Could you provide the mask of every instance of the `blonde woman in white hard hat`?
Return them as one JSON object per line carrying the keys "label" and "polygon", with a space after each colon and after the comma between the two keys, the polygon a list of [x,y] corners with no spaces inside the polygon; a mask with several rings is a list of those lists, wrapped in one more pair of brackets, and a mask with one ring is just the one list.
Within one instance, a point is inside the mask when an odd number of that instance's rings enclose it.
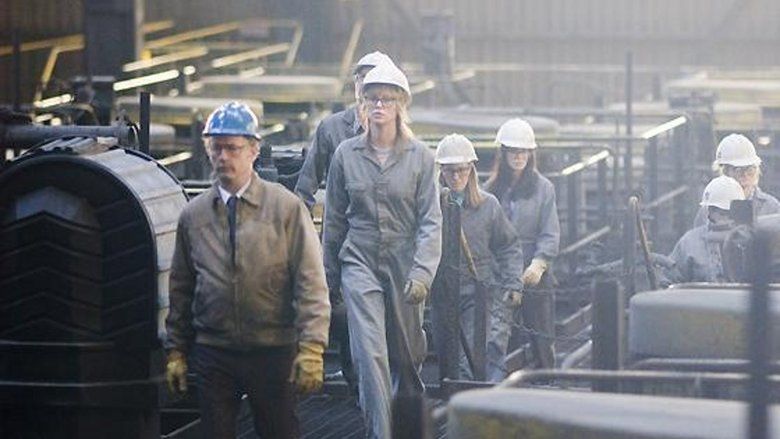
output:
{"label": "blonde woman in white hard hat", "polygon": [[522,242],[525,265],[523,279],[527,293],[521,308],[524,324],[530,329],[529,333],[537,368],[551,368],[555,366],[554,340],[554,298],[552,289],[553,283],[549,270],[550,264],[559,252],[560,233],[554,185],[536,169],[536,151],[537,145],[532,127],[523,119],[510,119],[499,128],[495,142],[500,146],[491,175],[485,185],[486,190],[498,198],[508,218],[515,228]]}
{"label": "blonde woman in white hard hat", "polygon": [[[364,132],[358,109],[363,81],[368,72],[378,65],[393,62],[385,53],[374,51],[360,58],[353,68],[354,89],[356,105],[331,115],[322,120],[317,127],[296,184],[295,192],[311,210],[315,203],[315,195],[326,176],[333,154],[340,143]],[[331,337],[338,342],[341,371],[324,376],[326,381],[345,380],[352,394],[357,395],[357,378],[351,361],[347,320],[345,306],[339,297],[331,296]]]}
{"label": "blonde woman in white hard hat", "polygon": [[[460,210],[460,221],[465,240],[460,241],[460,231],[443,231],[444,249],[449,248],[446,239],[457,239],[455,246],[467,246],[473,262],[474,273],[470,271],[464,248],[460,253],[460,324],[472,350],[474,345],[475,303],[483,292],[486,302],[486,323],[487,333],[485,377],[488,381],[499,382],[507,376],[505,362],[511,327],[511,311],[521,305],[523,286],[522,278],[523,266],[523,257],[521,241],[506,217],[497,199],[491,194],[480,189],[475,166],[477,158],[473,145],[464,135],[451,134],[441,139],[436,152],[436,160],[440,170],[439,182],[442,187],[442,208],[444,224],[448,224],[447,215],[456,214],[455,209]],[[470,380],[476,379],[461,348],[460,363],[460,378]],[[439,285],[444,274],[441,270],[434,285]],[[442,292],[441,288],[434,288],[435,295]]]}
{"label": "blonde woman in white hard hat", "polygon": [[[740,134],[730,134],[722,139],[717,148],[715,163],[719,168],[721,175],[726,175],[738,181],[743,190],[746,199],[752,201],[754,211],[756,216],[780,213],[780,202],[773,196],[761,190],[759,186],[762,160],[756,153],[753,143],[746,137]],[[707,215],[706,209],[703,205],[694,219],[694,227],[706,224]]]}
{"label": "blonde woman in white hard hat", "polygon": [[341,143],[334,154],[328,174],[323,232],[324,259],[330,291],[340,291],[347,308],[352,358],[358,373],[359,399],[369,437],[390,438],[390,409],[394,390],[406,392],[422,392],[424,386],[418,374],[426,354],[426,339],[422,327],[423,306],[438,265],[441,251],[441,214],[436,186],[434,155],[424,144],[414,138],[408,126],[407,108],[412,97],[406,77],[394,64],[381,64],[365,76],[361,97],[366,133]]}
{"label": "blonde woman in white hard hat", "polygon": [[722,261],[722,247],[725,239],[736,224],[730,216],[731,202],[745,199],[743,188],[737,181],[730,177],[724,175],[715,178],[705,187],[700,204],[707,213],[707,223],[686,232],[676,244],[670,256],[675,263],[675,272],[669,276],[674,283],[690,282],[728,282]]}

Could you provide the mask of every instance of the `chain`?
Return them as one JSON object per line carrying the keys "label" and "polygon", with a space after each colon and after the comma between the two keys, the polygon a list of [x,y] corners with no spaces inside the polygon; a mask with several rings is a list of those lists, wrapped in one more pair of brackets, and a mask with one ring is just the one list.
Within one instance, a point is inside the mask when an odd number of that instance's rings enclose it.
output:
{"label": "chain", "polygon": [[543,339],[563,342],[564,341],[571,341],[584,343],[592,339],[588,336],[582,336],[578,335],[572,336],[556,335],[546,332],[542,332],[529,327],[522,322],[522,318],[520,312],[514,312],[512,326],[520,329],[529,335]]}

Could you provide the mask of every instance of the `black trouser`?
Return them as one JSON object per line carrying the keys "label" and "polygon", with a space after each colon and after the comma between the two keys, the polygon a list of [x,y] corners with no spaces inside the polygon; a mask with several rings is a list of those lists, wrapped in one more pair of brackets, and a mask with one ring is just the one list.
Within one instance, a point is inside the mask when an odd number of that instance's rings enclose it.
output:
{"label": "black trouser", "polygon": [[332,305],[331,314],[331,336],[339,343],[339,354],[342,372],[345,379],[351,392],[357,393],[357,381],[351,357],[350,346],[350,342],[346,309],[345,302],[341,301]]}
{"label": "black trouser", "polygon": [[540,282],[536,287],[527,288],[525,292],[520,310],[524,328],[513,327],[509,345],[509,351],[516,349],[526,340],[530,342],[533,358],[532,368],[555,368],[555,349],[554,345],[555,329],[555,308],[554,291],[555,281],[549,271],[544,273]]}
{"label": "black trouser", "polygon": [[192,357],[197,377],[198,397],[201,415],[201,426],[204,438],[231,439],[236,438],[236,419],[242,394],[248,395],[254,422],[255,432],[262,438],[298,438],[298,424],[295,412],[295,395],[292,383],[288,382],[296,350],[294,345],[260,348],[247,351],[230,350],[201,345],[195,345]]}

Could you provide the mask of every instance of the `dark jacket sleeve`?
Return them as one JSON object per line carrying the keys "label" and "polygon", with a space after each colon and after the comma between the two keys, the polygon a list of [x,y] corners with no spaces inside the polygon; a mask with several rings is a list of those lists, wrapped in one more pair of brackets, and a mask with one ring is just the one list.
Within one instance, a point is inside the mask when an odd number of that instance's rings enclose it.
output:
{"label": "dark jacket sleeve", "polygon": [[326,347],[328,342],[328,333],[330,318],[330,306],[318,235],[308,212],[304,205],[298,201],[287,227],[289,263],[293,281],[294,304],[296,313],[295,322],[299,341],[314,342]]}
{"label": "dark jacket sleeve", "polygon": [[328,164],[328,157],[335,148],[327,134],[324,122],[320,122],[317,127],[316,131],[306,155],[295,189],[295,193],[303,200],[309,210],[314,206],[315,200],[314,196],[319,188],[320,183],[323,179],[327,170]]}
{"label": "dark jacket sleeve", "polygon": [[343,168],[343,156],[338,149],[333,158],[328,175],[326,191],[325,211],[323,225],[323,257],[327,281],[329,288],[335,291],[340,288],[340,264],[338,256],[347,234],[348,226],[346,215],[346,211],[349,204],[349,199],[345,184]]}
{"label": "dark jacket sleeve", "polygon": [[[432,153],[426,149],[423,149],[422,160],[422,168],[418,184],[416,196],[417,200],[417,221],[418,227],[416,235],[416,251],[412,268],[408,277],[421,282],[430,288],[441,257],[441,242],[442,216],[437,187],[435,180],[435,167]],[[421,148],[427,148],[423,144]]]}
{"label": "dark jacket sleeve", "polygon": [[196,280],[190,256],[191,248],[187,233],[188,227],[186,211],[180,217],[178,223],[169,281],[169,296],[170,304],[169,313],[166,319],[167,336],[164,342],[164,347],[168,350],[175,349],[186,353],[194,339],[194,330],[192,324],[192,304]]}

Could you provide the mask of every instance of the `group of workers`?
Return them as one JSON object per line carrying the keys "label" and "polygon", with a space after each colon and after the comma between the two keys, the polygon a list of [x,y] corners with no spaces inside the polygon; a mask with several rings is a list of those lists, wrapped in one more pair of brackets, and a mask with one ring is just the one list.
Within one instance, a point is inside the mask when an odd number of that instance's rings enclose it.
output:
{"label": "group of workers", "polygon": [[[683,235],[675,246],[670,256],[675,263],[668,278],[675,283],[690,282],[733,282],[745,279],[744,274],[736,275],[726,270],[729,265],[725,259],[724,244],[739,225],[752,222],[752,218],[780,213],[780,202],[773,196],[761,190],[759,186],[761,158],[757,155],[754,144],[742,134],[730,134],[722,139],[717,148],[715,162],[718,167],[720,175],[711,180],[703,191],[699,210],[694,220],[694,227]],[[746,222],[737,212],[738,204],[733,203],[744,200],[750,201]]]}
{"label": "group of workers", "polygon": [[[479,290],[487,297],[486,379],[497,382],[507,376],[505,361],[516,314],[526,326],[537,368],[555,367],[553,277],[549,267],[558,253],[560,234],[554,185],[536,169],[537,145],[532,127],[522,119],[510,119],[497,130],[496,142],[500,149],[488,180],[480,187],[475,164],[478,159],[471,141],[459,133],[443,137],[434,154],[409,128],[408,108],[412,99],[408,79],[387,55],[375,51],[360,59],[353,70],[356,105],[326,118],[318,125],[293,194],[278,184],[262,181],[251,167],[259,152],[258,119],[247,106],[232,101],[211,113],[202,133],[215,176],[215,185],[189,203],[179,219],[170,278],[170,311],[166,322],[167,380],[172,391],[186,392],[188,367],[195,370],[204,436],[212,438],[233,438],[241,395],[248,395],[256,432],[262,437],[296,437],[295,394],[319,390],[324,380],[323,353],[330,335],[340,344],[341,375],[358,395],[368,437],[389,438],[393,393],[424,390],[420,372],[428,350],[423,325],[423,308],[439,268],[444,240],[456,236],[464,254],[457,269],[460,276],[460,327],[472,335]],[[688,280],[717,280],[707,265],[713,256],[708,246],[734,199],[754,198],[761,213],[780,211],[780,203],[757,188],[759,159],[744,152],[749,140],[729,135],[717,150],[724,176],[710,183],[702,200],[704,224],[685,235],[672,253]],[[309,213],[322,180],[327,179],[321,245]],[[442,234],[444,205],[459,207],[461,232]],[[461,358],[461,378],[473,379],[463,351]]]}

